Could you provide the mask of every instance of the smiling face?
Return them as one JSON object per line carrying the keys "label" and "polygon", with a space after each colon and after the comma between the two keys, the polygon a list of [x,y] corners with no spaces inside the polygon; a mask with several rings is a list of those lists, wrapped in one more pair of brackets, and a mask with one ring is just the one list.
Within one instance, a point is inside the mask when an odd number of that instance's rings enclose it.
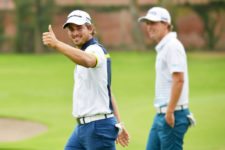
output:
{"label": "smiling face", "polygon": [[89,40],[93,37],[92,36],[93,29],[91,25],[81,25],[71,24],[67,24],[69,25],[65,28],[67,28],[68,34],[69,37],[76,46],[80,48]]}
{"label": "smiling face", "polygon": [[169,26],[168,24],[163,22],[158,22],[148,21],[146,22],[148,35],[150,39],[158,43],[159,42],[160,42],[163,37],[169,32]]}

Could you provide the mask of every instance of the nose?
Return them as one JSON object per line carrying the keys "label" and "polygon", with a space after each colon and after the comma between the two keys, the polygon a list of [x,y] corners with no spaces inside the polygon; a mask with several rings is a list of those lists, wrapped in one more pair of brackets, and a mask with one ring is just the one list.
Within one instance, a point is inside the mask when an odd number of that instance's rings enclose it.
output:
{"label": "nose", "polygon": [[76,30],[72,30],[74,31],[71,31],[71,36],[74,37],[78,36],[79,34],[80,33]]}

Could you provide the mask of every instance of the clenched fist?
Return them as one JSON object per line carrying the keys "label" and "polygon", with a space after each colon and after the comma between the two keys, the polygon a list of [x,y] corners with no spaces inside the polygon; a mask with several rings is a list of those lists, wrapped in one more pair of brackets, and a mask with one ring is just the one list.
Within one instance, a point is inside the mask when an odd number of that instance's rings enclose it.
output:
{"label": "clenched fist", "polygon": [[57,44],[58,41],[53,30],[52,29],[51,25],[49,25],[48,29],[49,31],[48,32],[44,32],[42,36],[42,38],[43,44],[49,47],[55,48]]}

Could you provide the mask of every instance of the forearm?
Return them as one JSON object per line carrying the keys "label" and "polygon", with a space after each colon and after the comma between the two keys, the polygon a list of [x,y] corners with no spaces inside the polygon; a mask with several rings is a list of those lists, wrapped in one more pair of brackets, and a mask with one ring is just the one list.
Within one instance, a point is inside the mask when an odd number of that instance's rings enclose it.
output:
{"label": "forearm", "polygon": [[77,48],[71,46],[60,41],[58,41],[55,47],[55,49],[56,49],[63,54],[73,61],[75,63],[81,65],[85,67],[95,67],[97,61],[95,56],[91,54],[86,53],[83,51]]}
{"label": "forearm", "polygon": [[69,58],[74,62],[77,64],[81,65],[85,67],[95,67],[97,62],[97,58],[92,54],[87,53],[77,48],[75,48],[69,45],[58,40],[55,35],[52,29],[51,25],[49,25],[49,32],[44,32],[42,36],[43,44],[53,48],[57,50],[62,53]]}
{"label": "forearm", "polygon": [[125,128],[125,127],[121,121],[119,113],[118,106],[117,106],[115,98],[112,95],[112,105],[114,112],[114,114],[118,122],[115,126],[119,129],[118,136],[116,140],[117,143],[121,144],[121,146],[126,147],[124,146],[128,146],[129,142],[129,135],[126,129]]}
{"label": "forearm", "polygon": [[183,87],[183,73],[180,73],[175,75],[174,74],[173,79],[171,91],[171,95],[167,109],[167,112],[173,113],[180,97]]}
{"label": "forearm", "polygon": [[118,122],[121,122],[121,119],[119,113],[118,107],[115,99],[113,95],[112,98],[112,105],[114,112],[114,114]]}

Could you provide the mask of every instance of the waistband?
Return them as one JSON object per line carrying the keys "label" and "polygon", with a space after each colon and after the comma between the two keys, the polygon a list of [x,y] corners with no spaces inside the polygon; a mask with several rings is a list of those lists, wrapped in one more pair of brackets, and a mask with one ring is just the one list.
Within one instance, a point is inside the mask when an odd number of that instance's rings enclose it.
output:
{"label": "waistband", "polygon": [[[157,107],[156,110],[158,114],[165,114],[167,110],[167,105],[165,106]],[[188,104],[184,104],[182,105],[178,105],[175,107],[175,111],[178,111],[182,110],[187,109],[189,108]]]}
{"label": "waistband", "polygon": [[111,113],[109,114],[101,114],[90,116],[77,118],[77,123],[80,124],[84,124],[99,120],[110,118],[115,116],[113,115],[115,114]]}

